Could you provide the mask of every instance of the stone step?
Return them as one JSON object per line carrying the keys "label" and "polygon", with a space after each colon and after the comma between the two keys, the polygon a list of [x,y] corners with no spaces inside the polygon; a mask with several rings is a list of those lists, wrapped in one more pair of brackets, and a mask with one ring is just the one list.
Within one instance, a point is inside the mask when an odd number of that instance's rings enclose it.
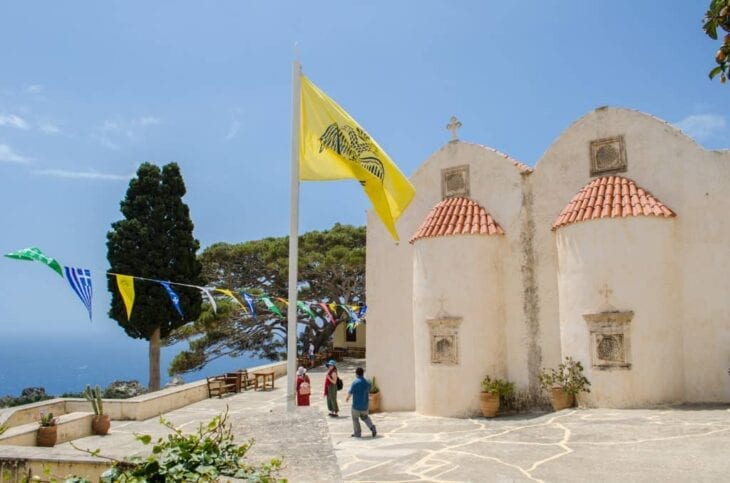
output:
{"label": "stone step", "polygon": [[[92,434],[91,422],[94,416],[93,412],[72,412],[74,413],[64,414],[56,417],[57,434],[58,434],[57,444],[88,436]],[[32,446],[36,446],[36,435],[39,427],[39,423],[28,423],[9,428],[6,432],[0,435],[0,445]]]}

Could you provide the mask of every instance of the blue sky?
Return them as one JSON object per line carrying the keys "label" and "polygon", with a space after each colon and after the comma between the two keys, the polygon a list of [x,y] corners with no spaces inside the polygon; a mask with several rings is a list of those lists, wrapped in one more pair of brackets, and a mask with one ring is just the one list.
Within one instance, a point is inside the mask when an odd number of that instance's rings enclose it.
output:
{"label": "blue sky", "polygon": [[[107,268],[105,238],[111,223],[121,217],[118,208],[130,177],[142,161],[181,164],[196,234],[203,247],[219,241],[236,242],[288,233],[291,69],[294,42],[298,42],[305,73],[365,127],[407,175],[413,172],[427,157],[450,139],[445,126],[453,114],[462,120],[461,139],[492,146],[532,166],[554,139],[576,119],[600,105],[623,106],[648,112],[680,126],[707,148],[727,148],[730,131],[727,109],[730,87],[706,79],[718,45],[701,32],[701,20],[709,0],[525,1],[341,1],[219,1],[3,2],[0,6],[0,184],[0,252],[36,245],[65,264],[92,268],[96,283],[95,318],[90,325],[83,307],[63,281],[42,265],[0,259],[0,337],[27,332],[47,331],[124,333],[106,315],[109,299],[102,273]],[[367,200],[355,182],[309,183],[302,185],[301,230],[326,229],[336,222],[364,224]]]}

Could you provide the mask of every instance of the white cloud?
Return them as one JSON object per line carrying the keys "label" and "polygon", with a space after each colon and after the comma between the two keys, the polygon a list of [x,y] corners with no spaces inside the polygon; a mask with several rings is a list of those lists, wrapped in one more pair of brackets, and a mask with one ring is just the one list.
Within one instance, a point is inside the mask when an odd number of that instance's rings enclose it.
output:
{"label": "white cloud", "polygon": [[706,141],[717,135],[725,134],[728,130],[728,122],[724,116],[713,114],[698,114],[689,116],[674,124],[674,125],[690,136],[698,141]]}
{"label": "white cloud", "polygon": [[98,142],[102,146],[109,149],[116,150],[120,148],[119,144],[115,143],[110,137],[103,133],[92,133],[91,138]]}
{"label": "white cloud", "polygon": [[0,144],[0,162],[25,163],[29,162],[30,158],[25,157],[17,153],[9,146],[5,144]]}
{"label": "white cloud", "polygon": [[52,123],[48,122],[41,122],[39,125],[39,129],[43,132],[47,134],[57,134],[61,133],[61,129],[59,127]]}
{"label": "white cloud", "polygon": [[128,180],[134,175],[123,175],[104,173],[93,171],[72,171],[57,169],[47,169],[43,170],[35,170],[31,171],[32,174],[37,175],[56,177],[63,178],[82,179],[105,180]]}
{"label": "white cloud", "polygon": [[13,114],[7,115],[0,115],[0,127],[7,126],[25,130],[29,129],[28,123],[22,118],[18,116]]}
{"label": "white cloud", "polygon": [[100,130],[104,131],[113,132],[119,131],[122,127],[120,122],[118,121],[105,120],[102,124],[100,128]]}
{"label": "white cloud", "polygon": [[236,137],[238,133],[241,126],[241,125],[240,121],[236,120],[234,120],[231,124],[231,125],[227,134],[225,137],[226,140],[230,140]]}
{"label": "white cloud", "polygon": [[161,124],[161,120],[159,118],[152,116],[143,116],[137,120],[137,123],[142,126],[155,125]]}
{"label": "white cloud", "polygon": [[42,85],[36,84],[31,84],[33,85],[28,85],[25,89],[26,92],[30,94],[38,94],[42,92],[44,88]]}
{"label": "white cloud", "polygon": [[93,131],[91,137],[105,147],[111,149],[119,149],[121,144],[125,139],[129,141],[139,141],[142,137],[142,130],[149,126],[161,124],[162,120],[154,116],[143,116],[130,120],[121,119],[119,118],[106,120]]}

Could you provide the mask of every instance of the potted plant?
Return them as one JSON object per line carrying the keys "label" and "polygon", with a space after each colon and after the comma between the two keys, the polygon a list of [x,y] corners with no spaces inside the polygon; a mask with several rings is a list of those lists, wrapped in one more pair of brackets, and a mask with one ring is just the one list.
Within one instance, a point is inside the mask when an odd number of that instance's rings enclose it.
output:
{"label": "potted plant", "polygon": [[539,377],[541,387],[549,393],[550,400],[552,407],[556,411],[574,406],[576,393],[585,392],[590,392],[589,388],[590,384],[588,380],[583,374],[583,367],[580,361],[576,361],[571,357],[566,357],[564,362],[560,363],[557,368],[543,369]]}
{"label": "potted plant", "polygon": [[54,418],[53,413],[48,413],[42,412],[39,421],[40,426],[37,433],[37,445],[43,447],[52,447],[56,444],[57,438],[57,433],[56,418]]}
{"label": "potted plant", "polygon": [[481,382],[480,407],[484,417],[495,417],[499,409],[501,396],[510,396],[514,391],[514,383],[498,379],[491,379],[488,374]]}
{"label": "potted plant", "polygon": [[110,416],[103,412],[102,392],[100,387],[98,384],[94,389],[88,384],[83,394],[91,404],[95,415],[92,421],[92,430],[95,435],[106,435],[110,429],[111,421]]}
{"label": "potted plant", "polygon": [[374,413],[379,411],[380,407],[380,398],[381,398],[379,386],[377,384],[375,377],[373,377],[370,382],[371,384],[369,392],[369,402],[368,409],[370,413]]}

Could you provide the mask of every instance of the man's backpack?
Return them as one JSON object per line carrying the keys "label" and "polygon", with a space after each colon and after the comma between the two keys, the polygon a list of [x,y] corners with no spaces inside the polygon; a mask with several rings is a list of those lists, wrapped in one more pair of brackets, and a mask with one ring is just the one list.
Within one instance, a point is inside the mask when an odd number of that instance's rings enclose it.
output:
{"label": "man's backpack", "polygon": [[311,391],[311,387],[309,383],[307,382],[302,382],[299,387],[299,394],[303,396],[304,395],[310,395]]}
{"label": "man's backpack", "polygon": [[343,388],[343,383],[342,379],[338,377],[337,380],[336,384],[337,390],[342,390]]}

